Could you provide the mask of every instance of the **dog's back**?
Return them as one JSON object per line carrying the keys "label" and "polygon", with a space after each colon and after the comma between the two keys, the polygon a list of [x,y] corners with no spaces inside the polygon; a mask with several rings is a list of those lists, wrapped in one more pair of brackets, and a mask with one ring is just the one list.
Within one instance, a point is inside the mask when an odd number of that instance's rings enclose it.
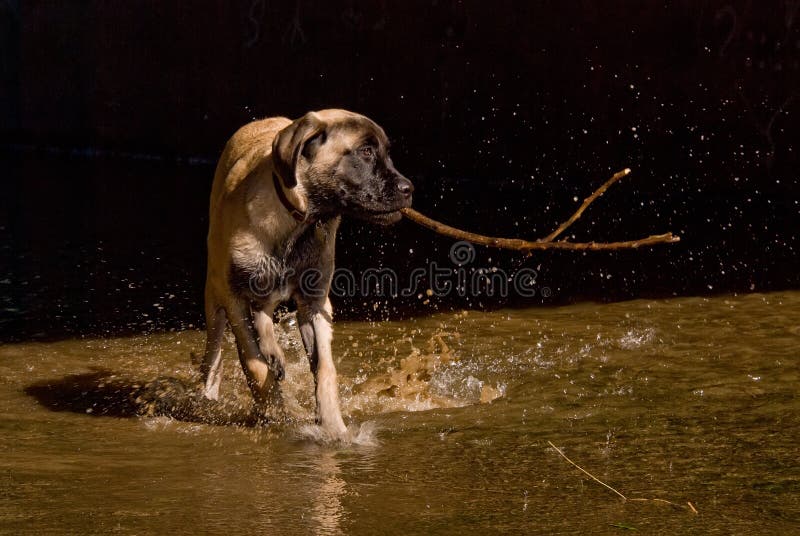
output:
{"label": "dog's back", "polygon": [[283,117],[274,117],[252,122],[240,128],[228,141],[217,165],[211,197],[211,212],[222,200],[223,196],[236,190],[237,186],[260,164],[265,161],[269,161],[269,155],[271,154],[273,141],[279,131],[291,123],[290,119]]}

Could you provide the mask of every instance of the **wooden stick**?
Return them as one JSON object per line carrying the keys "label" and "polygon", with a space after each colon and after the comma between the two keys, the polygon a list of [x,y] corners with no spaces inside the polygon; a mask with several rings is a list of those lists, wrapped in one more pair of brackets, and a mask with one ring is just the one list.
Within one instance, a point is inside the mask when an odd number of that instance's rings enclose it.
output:
{"label": "wooden stick", "polygon": [[589,205],[600,196],[613,184],[623,177],[628,175],[631,171],[630,167],[616,173],[600,187],[588,197],[584,201],[577,211],[572,216],[549,235],[541,240],[543,242],[551,242],[578,219]]}
{"label": "wooden stick", "polygon": [[562,241],[550,242],[494,237],[482,235],[461,230],[436,221],[410,208],[406,208],[401,211],[409,219],[442,235],[459,240],[463,240],[480,245],[520,251],[545,250],[552,249],[575,250],[608,250],[637,248],[641,246],[646,246],[663,243],[672,243],[680,241],[680,237],[667,233],[634,240],[618,242],[590,242],[586,243]]}
{"label": "wooden stick", "polygon": [[567,221],[562,224],[552,233],[545,238],[534,241],[510,238],[493,237],[474,233],[455,228],[432,219],[410,208],[402,209],[403,216],[439,234],[458,240],[462,240],[481,245],[518,251],[525,251],[557,249],[566,250],[607,250],[630,249],[658,244],[679,242],[681,238],[670,233],[650,236],[634,240],[614,242],[569,242],[565,240],[552,241],[580,217],[586,208],[615,182],[630,173],[630,169],[626,169],[615,174],[590,196],[586,198],[581,206]]}

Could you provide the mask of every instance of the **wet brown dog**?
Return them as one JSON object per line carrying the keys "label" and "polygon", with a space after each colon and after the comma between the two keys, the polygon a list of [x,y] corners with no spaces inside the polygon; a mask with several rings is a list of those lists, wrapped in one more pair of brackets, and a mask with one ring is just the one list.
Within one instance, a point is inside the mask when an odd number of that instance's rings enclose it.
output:
{"label": "wet brown dog", "polygon": [[332,311],[328,295],[334,268],[335,238],[342,214],[385,225],[401,219],[400,209],[411,205],[413,185],[394,168],[388,153],[388,141],[383,129],[367,117],[344,110],[332,109],[309,113],[294,121],[281,117],[269,118],[243,126],[228,142],[217,167],[210,202],[210,225],[208,237],[208,268],[205,295],[207,339],[203,368],[205,397],[217,400],[222,376],[221,343],[227,323],[235,335],[240,361],[257,405],[265,405],[274,386],[285,374],[283,352],[275,340],[272,314],[277,304],[291,298],[297,303],[299,328],[315,380],[317,421],[331,437],[344,437],[347,431],[340,413],[336,371],[331,353]]}

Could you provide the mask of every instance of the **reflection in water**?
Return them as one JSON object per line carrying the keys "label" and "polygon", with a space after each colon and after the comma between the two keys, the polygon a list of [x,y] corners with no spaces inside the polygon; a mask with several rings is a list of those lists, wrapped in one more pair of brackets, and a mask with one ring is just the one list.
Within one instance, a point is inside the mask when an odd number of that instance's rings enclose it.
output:
{"label": "reflection in water", "polygon": [[342,478],[336,451],[321,448],[316,458],[314,469],[319,482],[315,490],[312,490],[313,500],[310,514],[314,524],[315,534],[334,535],[343,534],[341,524],[344,517],[344,509],[342,505],[342,501],[347,489],[346,483]]}

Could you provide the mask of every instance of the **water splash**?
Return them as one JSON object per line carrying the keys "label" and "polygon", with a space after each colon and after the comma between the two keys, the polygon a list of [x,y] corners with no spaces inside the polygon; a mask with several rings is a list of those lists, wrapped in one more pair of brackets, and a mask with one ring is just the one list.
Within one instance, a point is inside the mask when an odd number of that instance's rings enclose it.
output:
{"label": "water splash", "polygon": [[617,342],[620,348],[627,350],[636,349],[645,346],[654,341],[656,333],[655,328],[644,328],[640,329],[630,329],[622,336],[621,336]]}
{"label": "water splash", "polygon": [[301,425],[294,430],[297,439],[312,441],[317,443],[341,445],[348,445],[370,447],[379,445],[377,437],[378,428],[376,423],[372,421],[367,421],[359,424],[350,424],[347,428],[347,434],[343,437],[336,435],[332,435],[327,429],[315,424],[307,424]]}
{"label": "water splash", "polygon": [[362,376],[350,387],[345,403],[347,410],[374,413],[397,411],[422,411],[441,408],[460,407],[472,404],[490,402],[504,395],[504,386],[493,387],[475,377],[471,367],[460,360],[444,339],[460,337],[459,333],[437,330],[430,337],[422,349],[411,344],[411,352],[397,363],[389,363],[386,369]]}

